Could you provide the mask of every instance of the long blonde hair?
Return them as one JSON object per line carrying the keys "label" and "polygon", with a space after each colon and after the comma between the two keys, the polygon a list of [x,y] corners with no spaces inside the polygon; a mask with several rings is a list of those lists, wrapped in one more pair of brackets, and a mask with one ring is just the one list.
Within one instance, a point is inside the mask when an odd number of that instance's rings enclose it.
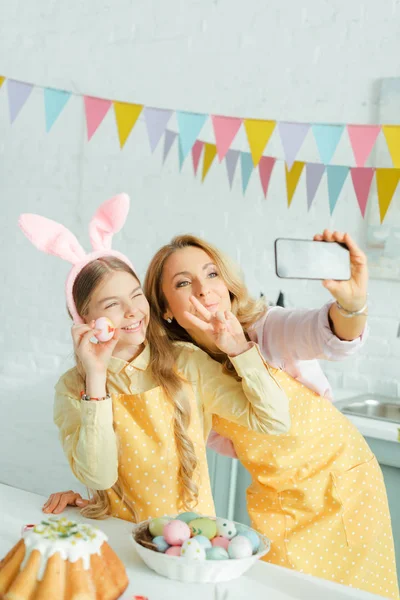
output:
{"label": "long blonde hair", "polygon": [[[167,356],[173,354],[173,343],[177,341],[186,341],[197,345],[185,329],[180,326],[175,319],[167,324],[164,317],[168,307],[162,288],[164,267],[167,260],[173,253],[188,247],[196,247],[207,253],[215,264],[229,291],[231,302],[231,310],[241,324],[245,332],[266,313],[267,308],[264,299],[255,300],[251,298],[238,268],[232,261],[213,245],[193,235],[185,234],[174,237],[171,242],[160,248],[151,261],[145,277],[144,288],[145,294],[150,304],[152,315],[149,328],[153,339],[160,340],[162,347],[157,355],[157,359],[161,364],[163,360],[163,355]],[[236,374],[226,354],[211,351],[203,348],[210,356],[224,365],[224,370],[236,378]]]}
{"label": "long blonde hair", "polygon": [[[183,379],[175,372],[173,354],[164,357],[163,361],[158,361],[158,354],[160,346],[159,340],[154,338],[149,328],[147,336],[151,354],[150,367],[156,383],[162,387],[169,401],[174,407],[174,433],[179,461],[178,478],[181,490],[181,499],[183,508],[189,509],[197,502],[198,494],[198,488],[192,480],[193,473],[197,467],[197,460],[193,444],[186,432],[190,423],[191,415],[190,403],[184,392]],[[92,294],[105,277],[114,271],[123,271],[129,273],[139,282],[138,277],[127,264],[115,257],[101,257],[86,265],[78,275],[73,285],[73,297],[78,314],[83,318],[87,314]],[[111,513],[111,504],[107,492],[102,490],[89,490],[92,497],[92,502],[81,510],[83,516],[95,519],[107,518]],[[134,506],[124,495],[123,487],[119,478],[112,488],[131,513],[134,521],[138,523],[138,516]],[[84,382],[85,375],[81,365],[77,359],[77,369]]]}

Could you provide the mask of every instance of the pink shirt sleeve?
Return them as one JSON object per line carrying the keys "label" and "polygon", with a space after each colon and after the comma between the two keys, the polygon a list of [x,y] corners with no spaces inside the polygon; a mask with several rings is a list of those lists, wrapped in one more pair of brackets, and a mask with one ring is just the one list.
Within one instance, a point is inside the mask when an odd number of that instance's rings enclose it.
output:
{"label": "pink shirt sleeve", "polygon": [[260,348],[266,360],[273,366],[278,366],[282,359],[291,360],[303,360],[322,359],[334,361],[342,360],[356,353],[364,344],[368,336],[368,324],[365,328],[361,336],[351,341],[340,340],[330,329],[328,314],[332,302],[329,302],[320,309],[291,309],[279,307],[270,307],[265,316],[254,325],[250,333],[251,339],[259,343]]}

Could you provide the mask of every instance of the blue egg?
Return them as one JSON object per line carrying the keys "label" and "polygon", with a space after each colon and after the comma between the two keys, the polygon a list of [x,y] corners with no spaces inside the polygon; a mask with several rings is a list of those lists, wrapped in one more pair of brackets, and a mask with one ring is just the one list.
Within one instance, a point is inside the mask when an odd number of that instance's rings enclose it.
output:
{"label": "blue egg", "polygon": [[244,530],[240,531],[239,535],[246,537],[250,542],[252,546],[253,553],[255,553],[258,551],[260,544],[260,539],[256,532],[252,530]]}
{"label": "blue egg", "polygon": [[215,547],[210,548],[206,549],[206,559],[209,560],[228,560],[229,558],[228,552],[224,549],[225,548],[215,546]]}
{"label": "blue egg", "polygon": [[205,549],[213,548],[212,547],[212,545],[209,539],[206,537],[202,535],[197,535],[192,538],[193,539],[194,539]]}
{"label": "blue egg", "polygon": [[153,542],[156,546],[158,551],[162,553],[166,553],[165,552],[170,546],[166,541],[164,537],[162,536],[157,536],[153,538]]}
{"label": "blue egg", "polygon": [[245,525],[239,524],[235,524],[237,533],[237,535],[242,535],[244,531],[248,531],[248,529]]}
{"label": "blue egg", "polygon": [[200,516],[196,513],[192,512],[185,512],[180,514],[175,518],[178,520],[188,523],[193,520],[198,518]]}

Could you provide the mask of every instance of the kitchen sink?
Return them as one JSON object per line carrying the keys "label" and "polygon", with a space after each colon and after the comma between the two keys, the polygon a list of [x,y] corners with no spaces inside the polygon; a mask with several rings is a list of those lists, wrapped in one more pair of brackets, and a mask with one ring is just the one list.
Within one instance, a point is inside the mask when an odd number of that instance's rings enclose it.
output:
{"label": "kitchen sink", "polygon": [[385,421],[400,423],[400,398],[391,398],[374,394],[365,394],[339,401],[334,403],[335,407],[343,413],[347,414]]}

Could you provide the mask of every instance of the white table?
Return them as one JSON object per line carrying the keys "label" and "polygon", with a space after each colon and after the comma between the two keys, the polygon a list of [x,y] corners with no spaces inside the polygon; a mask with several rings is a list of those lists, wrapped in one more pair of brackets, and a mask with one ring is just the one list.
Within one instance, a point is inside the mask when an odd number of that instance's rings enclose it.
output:
{"label": "white table", "polygon": [[[216,584],[186,584],[161,577],[149,569],[141,560],[131,544],[130,535],[132,527],[129,522],[114,518],[94,523],[109,536],[109,543],[125,564],[130,584],[121,600],[132,600],[133,595],[144,595],[150,600],[242,600],[247,598],[251,600],[372,600],[380,597],[305,575],[260,561],[245,575],[231,582]],[[21,527],[26,524],[38,522],[46,517],[41,510],[45,497],[1,484],[0,485],[0,558],[2,558],[21,536]],[[82,518],[77,509],[71,508],[62,513],[70,518],[82,522],[94,522]]]}

